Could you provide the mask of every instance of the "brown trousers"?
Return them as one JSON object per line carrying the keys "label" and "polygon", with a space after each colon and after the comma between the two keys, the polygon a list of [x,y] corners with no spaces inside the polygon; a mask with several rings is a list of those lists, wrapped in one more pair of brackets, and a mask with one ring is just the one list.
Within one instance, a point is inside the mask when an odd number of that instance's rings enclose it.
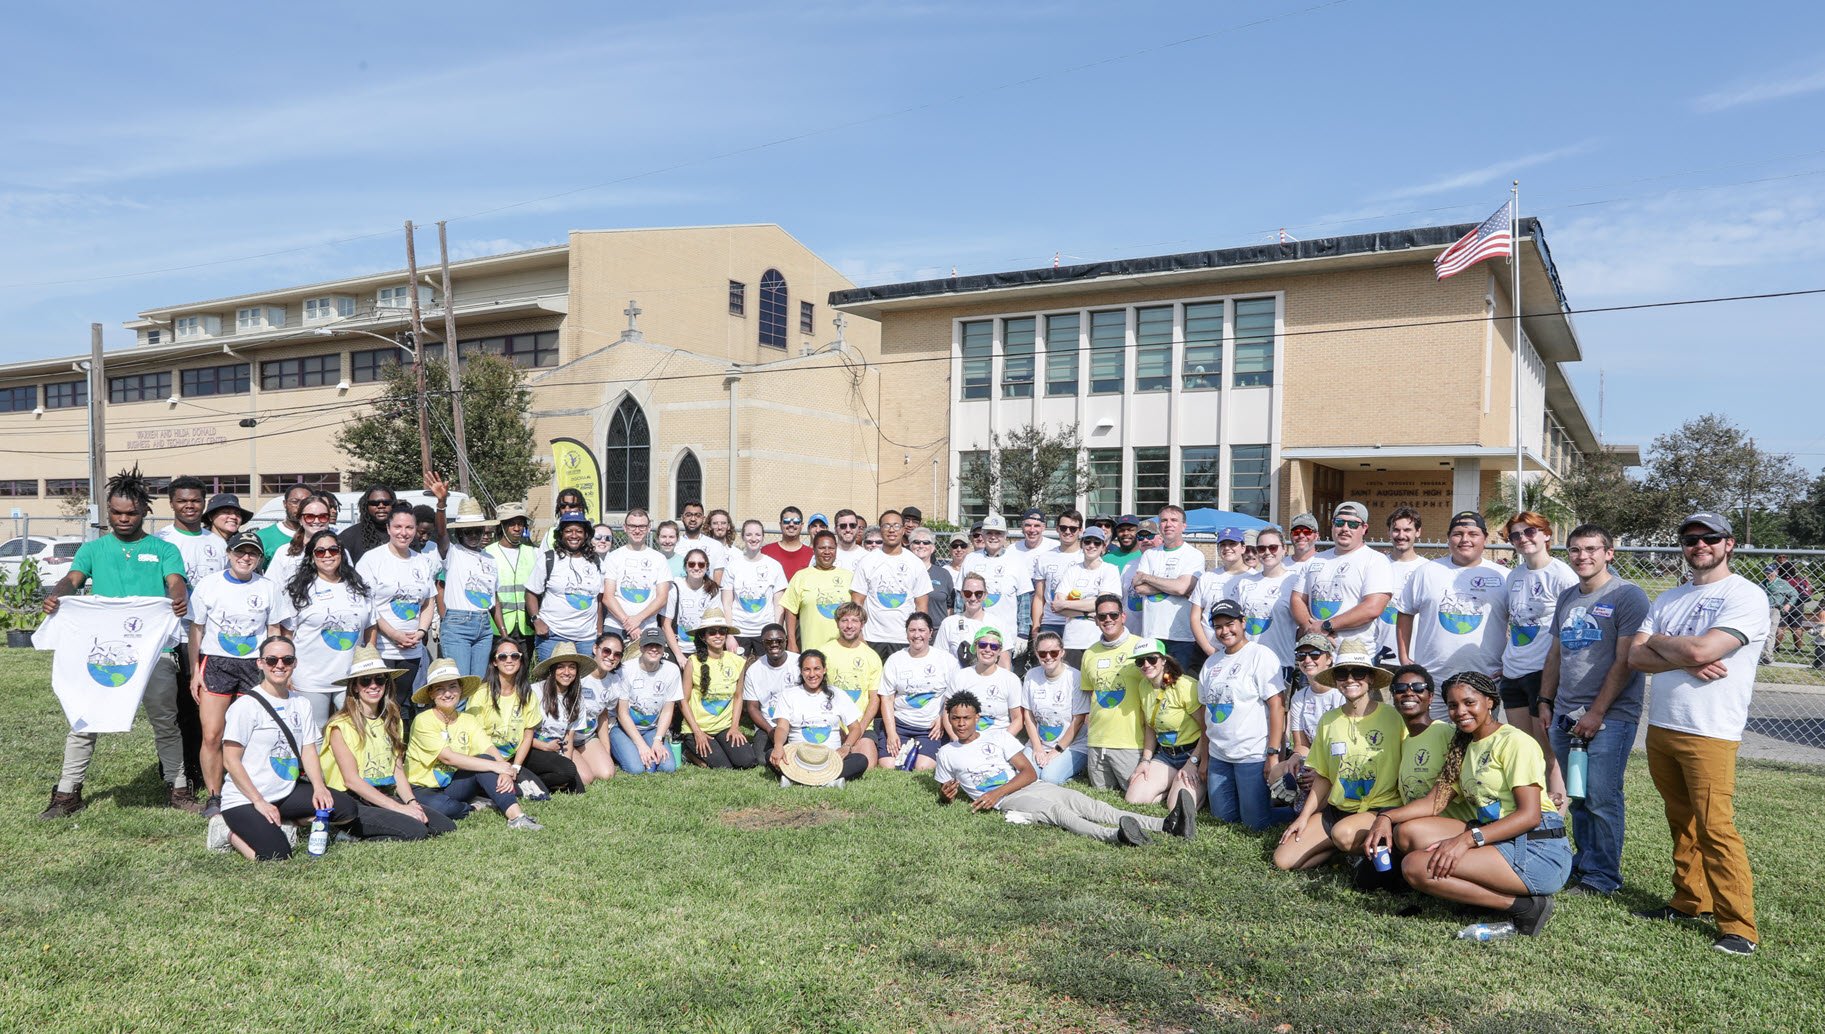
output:
{"label": "brown trousers", "polygon": [[1753,898],[1753,877],[1745,845],[1734,824],[1734,795],[1738,742],[1696,735],[1650,726],[1645,744],[1651,778],[1664,801],[1673,844],[1674,894],[1669,905],[1689,914],[1714,913],[1720,934],[1736,934],[1757,942]]}

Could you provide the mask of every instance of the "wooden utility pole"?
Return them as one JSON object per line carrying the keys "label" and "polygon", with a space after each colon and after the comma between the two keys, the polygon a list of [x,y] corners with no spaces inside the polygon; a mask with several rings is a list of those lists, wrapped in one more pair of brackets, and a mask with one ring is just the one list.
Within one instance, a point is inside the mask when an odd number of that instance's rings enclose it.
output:
{"label": "wooden utility pole", "polygon": [[1740,538],[1743,546],[1748,547],[1753,546],[1753,503],[1754,481],[1758,456],[1754,439],[1750,437],[1745,487],[1745,495],[1743,503],[1743,533]]}
{"label": "wooden utility pole", "polygon": [[91,512],[97,525],[104,529],[108,528],[105,512],[106,458],[105,435],[105,407],[107,387],[103,365],[103,328],[101,323],[91,323],[91,356],[88,380],[90,453],[89,458],[89,499]]}
{"label": "wooden utility pole", "polygon": [[[424,337],[417,285],[418,280],[415,253],[414,224],[408,219],[405,226],[411,323],[413,338],[414,372],[416,385],[421,463],[421,469],[426,481],[432,469],[427,410],[428,403],[423,359]],[[454,361],[454,342],[445,345],[449,360]]]}
{"label": "wooden utility pole", "polygon": [[444,332],[449,386],[452,396],[453,428],[459,486],[464,493],[472,495],[469,463],[466,448],[466,433],[463,396],[460,379],[460,370],[448,253],[446,222],[440,219],[437,224],[439,237],[442,280],[442,302],[444,317]]}

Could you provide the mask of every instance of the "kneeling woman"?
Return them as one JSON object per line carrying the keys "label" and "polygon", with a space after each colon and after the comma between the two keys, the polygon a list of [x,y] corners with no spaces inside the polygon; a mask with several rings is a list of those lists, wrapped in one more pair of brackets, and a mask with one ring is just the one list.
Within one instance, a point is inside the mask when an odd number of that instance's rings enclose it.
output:
{"label": "kneeling woman", "polygon": [[[297,657],[292,641],[282,636],[269,636],[257,650],[262,682],[244,691],[226,711],[222,755],[229,780],[224,787],[221,817],[228,844],[252,861],[283,860],[293,853],[281,824],[309,818],[318,810],[329,809],[331,823],[344,826],[355,818],[355,803],[347,794],[328,788],[318,761],[319,730],[308,703],[290,690]],[[220,846],[212,835],[212,846]]]}
{"label": "kneeling woman", "polygon": [[429,666],[426,685],[413,694],[414,703],[429,707],[414,718],[407,754],[407,775],[412,788],[424,805],[456,820],[470,813],[470,799],[483,794],[506,817],[509,828],[535,831],[544,828],[521,810],[516,783],[520,771],[497,752],[483,723],[475,714],[459,711],[457,706],[477,689],[481,681],[477,676],[463,676],[453,660],[440,657]]}
{"label": "kneeling woman", "polygon": [[675,707],[684,697],[678,668],[664,660],[666,642],[658,628],[647,628],[639,636],[640,651],[636,663],[622,665],[621,693],[615,698],[615,723],[610,733],[610,746],[615,764],[623,774],[674,772],[678,766],[665,731],[671,727]]}
{"label": "kneeling woman", "polygon": [[[573,762],[582,786],[613,777],[615,769],[602,720],[612,720],[614,702],[620,691],[619,667],[623,653],[623,638],[611,631],[598,639],[595,648],[593,669],[583,670],[574,665],[567,668],[555,665],[539,692],[542,708],[541,723],[535,732],[534,749],[556,754]],[[576,680],[567,680],[562,676],[566,669],[580,672]],[[503,640],[500,648],[518,648],[509,640]]]}
{"label": "kneeling woman", "polygon": [[455,829],[454,820],[434,810],[427,810],[416,798],[404,772],[405,734],[402,717],[392,693],[392,681],[406,671],[388,667],[372,647],[357,647],[348,677],[335,681],[346,688],[345,702],[326,727],[319,759],[329,789],[348,792],[357,799],[356,820],[346,831],[359,839],[420,840]]}
{"label": "kneeling woman", "polygon": [[[1379,702],[1376,695],[1390,683],[1390,673],[1372,664],[1373,646],[1364,639],[1348,639],[1337,647],[1336,663],[1312,677],[1315,684],[1341,692],[1345,704],[1323,715],[1313,736],[1308,764],[1313,774],[1303,807],[1282,836],[1274,852],[1274,864],[1282,869],[1310,869],[1323,863],[1340,850],[1349,856],[1361,851],[1376,812],[1402,804],[1398,781],[1405,725],[1397,710]],[[1316,819],[1322,823],[1322,830],[1310,829]]]}
{"label": "kneeling woman", "polygon": [[833,691],[826,681],[826,660],[820,649],[803,651],[799,658],[799,685],[783,687],[773,702],[773,739],[768,761],[776,771],[782,766],[788,743],[809,743],[830,746],[843,761],[842,780],[853,781],[865,774],[870,765],[869,756],[855,749],[863,736],[862,713],[847,694]]}
{"label": "kneeling woman", "polygon": [[1131,653],[1134,670],[1125,669],[1122,676],[1126,690],[1143,701],[1145,723],[1141,759],[1126,789],[1125,799],[1132,804],[1163,803],[1172,810],[1180,794],[1189,794],[1194,812],[1199,804],[1203,790],[1193,765],[1203,734],[1197,681],[1185,674],[1158,639],[1142,639]]}
{"label": "kneeling woman", "polygon": [[[1521,934],[1538,935],[1553,911],[1553,894],[1562,888],[1571,870],[1572,857],[1562,817],[1546,799],[1544,756],[1535,738],[1495,719],[1502,694],[1492,679],[1478,672],[1460,672],[1444,682],[1447,711],[1456,730],[1433,788],[1427,796],[1377,816],[1363,849],[1370,856],[1379,846],[1397,844],[1406,853],[1402,871],[1411,887],[1439,898],[1507,913]],[[1460,798],[1476,817],[1468,823],[1441,814],[1452,800]]]}
{"label": "kneeling woman", "polygon": [[687,669],[692,679],[683,716],[689,731],[682,748],[698,763],[710,768],[750,769],[759,763],[759,748],[744,735],[739,725],[742,714],[742,674],[746,665],[742,656],[725,648],[738,629],[724,619],[718,607],[705,610],[694,633],[694,662]]}

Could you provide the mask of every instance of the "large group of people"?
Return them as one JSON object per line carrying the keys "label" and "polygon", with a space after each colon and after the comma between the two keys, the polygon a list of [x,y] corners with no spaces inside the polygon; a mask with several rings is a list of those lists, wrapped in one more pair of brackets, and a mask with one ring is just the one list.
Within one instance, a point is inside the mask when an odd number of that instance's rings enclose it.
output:
{"label": "large group of people", "polygon": [[[1185,511],[1169,505],[1153,516],[1022,513],[1015,533],[998,513],[957,532],[928,527],[918,509],[778,515],[778,533],[692,501],[674,523],[634,509],[617,528],[590,522],[581,495],[559,493],[549,527],[536,536],[525,506],[505,503],[491,516],[428,476],[434,506],[413,510],[383,486],[364,492],[354,522],[337,534],[335,497],[294,485],[281,523],[251,531],[239,502],[183,477],[169,483],[172,525],[149,536],[147,483],[133,470],[108,482],[108,533],[84,545],[44,603],[51,629],[71,598],[161,599],[182,624],[135,670],[172,806],[210,818],[210,845],[262,860],[289,857],[299,820],[320,820],[350,838],[417,839],[447,833],[473,811],[498,811],[511,829],[541,829],[525,805],[615,778],[676,772],[681,765],[766,771],[783,782],[840,785],[882,768],[931,773],[940,798],[1124,845],[1196,834],[1199,816],[1255,831],[1285,825],[1271,846],[1274,865],[1298,871],[1345,859],[1361,888],[1405,889],[1509,914],[1519,934],[1540,933],[1560,892],[1609,897],[1622,886],[1623,776],[1653,673],[1646,751],[1674,838],[1674,898],[1647,918],[1716,921],[1718,949],[1743,955],[1756,949],[1750,868],[1730,811],[1736,755],[1771,606],[1762,588],[1730,571],[1732,527],[1718,514],[1694,513],[1679,529],[1690,579],[1653,600],[1613,571],[1613,537],[1595,524],[1573,528],[1560,561],[1546,519],[1522,512],[1500,528],[1518,557],[1511,570],[1487,559],[1488,522],[1469,510],[1449,518],[1444,557],[1420,557],[1421,515],[1404,507],[1385,516],[1391,552],[1369,548],[1368,507],[1348,500],[1329,513],[1330,548],[1319,551],[1320,521],[1305,513],[1281,528],[1221,529],[1213,558],[1185,539]],[[79,811],[96,732],[73,726],[46,819]],[[92,641],[61,626],[42,640],[78,650]],[[1070,787],[1078,780],[1124,797],[1128,811]]]}

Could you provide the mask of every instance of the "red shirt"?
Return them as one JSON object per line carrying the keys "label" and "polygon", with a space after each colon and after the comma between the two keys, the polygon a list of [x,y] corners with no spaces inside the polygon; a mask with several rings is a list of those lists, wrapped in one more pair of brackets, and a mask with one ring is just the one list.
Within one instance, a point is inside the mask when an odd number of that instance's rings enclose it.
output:
{"label": "red shirt", "polygon": [[762,547],[761,553],[776,560],[782,567],[788,581],[799,571],[811,566],[815,551],[801,541],[801,545],[797,550],[789,552],[783,549],[779,543],[770,543]]}

